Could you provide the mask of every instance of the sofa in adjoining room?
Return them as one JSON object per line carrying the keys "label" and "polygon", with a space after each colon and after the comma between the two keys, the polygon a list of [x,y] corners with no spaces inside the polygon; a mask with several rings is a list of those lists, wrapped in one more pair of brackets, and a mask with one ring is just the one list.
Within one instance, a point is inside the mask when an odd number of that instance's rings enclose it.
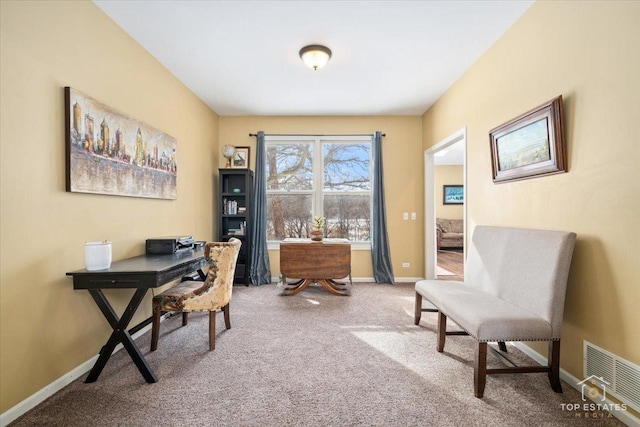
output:
{"label": "sofa in adjoining room", "polygon": [[463,248],[464,242],[464,221],[461,219],[450,219],[436,218],[436,227],[437,249],[440,250],[443,248]]}

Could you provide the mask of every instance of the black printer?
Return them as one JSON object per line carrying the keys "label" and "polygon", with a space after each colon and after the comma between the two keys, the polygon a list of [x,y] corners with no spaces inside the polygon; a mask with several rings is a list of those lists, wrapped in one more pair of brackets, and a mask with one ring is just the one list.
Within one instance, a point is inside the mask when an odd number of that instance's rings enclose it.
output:
{"label": "black printer", "polygon": [[192,236],[167,236],[169,237],[152,238],[146,240],[146,254],[150,254],[154,255],[161,254],[174,254],[195,249],[201,246],[203,242],[195,241]]}

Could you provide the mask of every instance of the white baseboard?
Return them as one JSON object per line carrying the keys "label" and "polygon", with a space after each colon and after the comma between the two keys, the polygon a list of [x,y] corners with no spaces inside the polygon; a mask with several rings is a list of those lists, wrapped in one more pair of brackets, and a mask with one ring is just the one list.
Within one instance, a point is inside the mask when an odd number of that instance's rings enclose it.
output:
{"label": "white baseboard", "polygon": [[[514,346],[541,365],[547,365],[547,358],[521,342],[511,342]],[[634,416],[629,410],[625,411],[612,411],[611,414],[624,423],[629,426],[640,427],[640,419]],[[578,384],[583,381],[563,369],[560,369],[560,378],[579,391],[581,391],[581,385]],[[604,400],[607,405],[614,405],[615,403],[607,398]]]}
{"label": "white baseboard", "polygon": [[[96,355],[72,370],[62,376],[35,393],[25,399],[0,415],[0,427],[6,426],[42,402],[74,381],[90,371],[100,355]],[[152,328],[150,323],[131,336],[134,340],[141,336]],[[124,348],[122,344],[118,344],[112,354],[114,354]],[[161,319],[164,320],[167,315]]]}

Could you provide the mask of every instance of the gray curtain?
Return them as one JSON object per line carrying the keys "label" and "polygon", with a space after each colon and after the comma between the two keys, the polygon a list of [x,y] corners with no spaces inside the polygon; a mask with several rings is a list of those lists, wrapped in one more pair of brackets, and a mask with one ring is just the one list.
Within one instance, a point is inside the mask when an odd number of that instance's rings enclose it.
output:
{"label": "gray curtain", "polygon": [[266,153],[264,132],[260,130],[257,134],[254,191],[253,216],[253,221],[251,229],[251,243],[249,275],[252,283],[255,285],[270,284],[271,280],[269,257],[267,247],[267,217],[266,212],[267,208],[266,193],[266,163],[265,159]]}
{"label": "gray curtain", "polygon": [[372,143],[373,163],[373,180],[371,238],[372,245],[371,252],[372,256],[373,272],[376,283],[389,283],[394,284],[394,278],[388,240],[386,214],[384,188],[382,154],[382,136],[381,132],[374,132]]}

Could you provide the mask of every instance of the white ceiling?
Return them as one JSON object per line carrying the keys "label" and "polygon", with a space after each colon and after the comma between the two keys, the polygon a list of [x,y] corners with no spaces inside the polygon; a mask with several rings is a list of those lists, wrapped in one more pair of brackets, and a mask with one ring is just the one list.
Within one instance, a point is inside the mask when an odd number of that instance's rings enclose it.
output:
{"label": "white ceiling", "polygon": [[434,165],[439,166],[460,165],[464,165],[464,161],[465,143],[461,140],[452,145],[449,146],[434,153]]}
{"label": "white ceiling", "polygon": [[[425,112],[465,71],[484,52],[523,14],[534,1],[251,1],[93,0],[98,6],[219,115],[419,115]],[[308,44],[324,44],[334,52],[326,68],[314,72],[305,66],[298,56],[299,49]]]}

